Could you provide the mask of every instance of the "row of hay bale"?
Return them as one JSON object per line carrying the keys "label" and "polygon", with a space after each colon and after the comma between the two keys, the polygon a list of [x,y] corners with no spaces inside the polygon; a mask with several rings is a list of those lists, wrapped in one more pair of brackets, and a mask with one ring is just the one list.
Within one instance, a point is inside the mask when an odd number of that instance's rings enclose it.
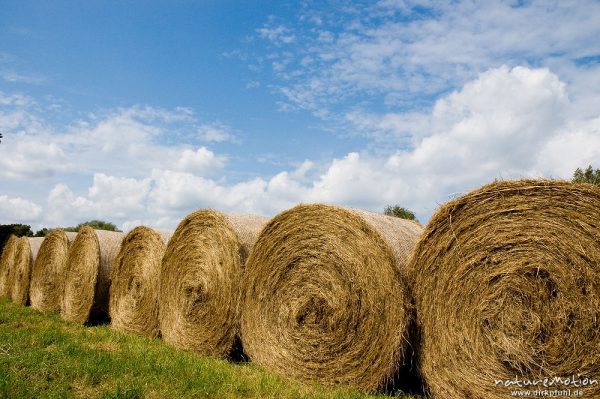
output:
{"label": "row of hay bale", "polygon": [[[258,216],[225,214],[210,210],[195,211],[183,219],[172,236],[141,226],[125,235],[83,228],[74,239],[58,229],[46,237],[35,259],[33,242],[26,251],[24,239],[11,238],[3,254],[0,272],[0,294],[7,295],[6,286],[19,272],[7,272],[7,258],[34,260],[30,291],[31,305],[41,310],[58,310],[66,319],[82,323],[108,313],[115,328],[135,334],[157,336],[179,348],[220,357],[230,357],[240,341],[247,357],[261,366],[300,380],[375,389],[404,378],[403,366],[414,364],[429,393],[438,398],[497,398],[510,396],[510,381],[537,380],[548,378],[577,378],[587,397],[600,398],[600,223],[600,188],[552,180],[494,182],[441,206],[425,228],[414,222],[368,212],[323,205],[299,205],[268,220]],[[25,266],[13,266],[12,270],[26,270]]]}

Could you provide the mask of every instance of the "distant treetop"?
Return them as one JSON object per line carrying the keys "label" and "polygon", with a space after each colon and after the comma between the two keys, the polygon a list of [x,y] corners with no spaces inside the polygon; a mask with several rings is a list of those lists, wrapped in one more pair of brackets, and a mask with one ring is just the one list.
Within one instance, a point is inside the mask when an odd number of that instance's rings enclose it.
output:
{"label": "distant treetop", "polygon": [[573,174],[572,183],[588,183],[600,186],[600,169],[594,169],[590,164],[584,171],[578,167]]}
{"label": "distant treetop", "polygon": [[65,231],[74,232],[78,232],[82,227],[86,225],[98,230],[104,230],[120,232],[121,230],[118,229],[115,224],[109,222],[98,220],[93,220],[81,223],[74,227],[70,227],[64,228]]}
{"label": "distant treetop", "polygon": [[405,208],[398,205],[394,205],[392,206],[388,205],[384,210],[384,214],[390,216],[396,217],[404,219],[412,220],[416,221],[417,220],[415,214],[411,211]]}

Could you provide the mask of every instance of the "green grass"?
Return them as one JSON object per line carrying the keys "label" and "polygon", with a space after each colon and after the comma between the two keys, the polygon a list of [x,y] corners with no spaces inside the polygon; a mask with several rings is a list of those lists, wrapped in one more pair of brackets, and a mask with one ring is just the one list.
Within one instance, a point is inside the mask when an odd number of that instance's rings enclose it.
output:
{"label": "green grass", "polygon": [[[314,384],[305,385],[262,370],[251,363],[236,364],[174,349],[160,340],[129,336],[112,330],[107,326],[85,327],[65,322],[56,314],[41,314],[30,308],[20,307],[0,298],[0,398],[92,398],[115,399],[164,398],[334,398],[338,399],[389,398],[385,395],[374,395],[354,390],[328,388]],[[398,394],[396,398],[417,398]]]}

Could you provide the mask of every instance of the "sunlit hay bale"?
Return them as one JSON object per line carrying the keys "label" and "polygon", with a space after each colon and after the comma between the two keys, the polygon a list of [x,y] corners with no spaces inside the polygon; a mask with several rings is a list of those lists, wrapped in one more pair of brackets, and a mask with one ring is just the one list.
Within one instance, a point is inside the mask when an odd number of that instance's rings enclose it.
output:
{"label": "sunlit hay bale", "polygon": [[259,216],[226,214],[211,210],[199,210],[188,215],[182,220],[168,243],[162,264],[159,300],[159,322],[162,338],[173,346],[209,355],[224,357],[231,354],[235,339],[239,332],[240,290],[241,277],[246,257],[261,228],[268,219]]}
{"label": "sunlit hay bale", "polygon": [[[432,217],[408,267],[410,285],[415,299],[418,326],[420,331],[419,367],[430,392],[437,398],[504,398],[523,388],[506,381],[542,380],[546,378],[600,378],[600,188],[591,185],[552,181],[523,180],[494,182],[448,203]],[[581,386],[585,397],[600,398],[600,384]]]}
{"label": "sunlit hay bale", "polygon": [[158,332],[158,299],[161,265],[166,246],[172,232],[160,232],[145,226],[140,226],[129,232],[123,240],[120,251],[114,260],[111,272],[111,280],[109,306],[109,312],[111,320],[111,327],[131,334],[150,336],[156,336]]}
{"label": "sunlit hay bale", "polygon": [[61,305],[61,316],[67,320],[82,324],[87,321],[92,322],[108,318],[108,306],[110,279],[110,269],[113,261],[119,250],[124,234],[119,232],[95,230],[88,226],[84,226],[77,235],[68,252],[63,295]]}
{"label": "sunlit hay bale", "polygon": [[16,254],[18,248],[19,238],[11,234],[5,245],[0,260],[0,296],[7,298],[11,297],[12,284],[10,280]]}
{"label": "sunlit hay bale", "polygon": [[418,223],[368,212],[323,205],[299,205],[276,216],[265,226],[253,248],[244,274],[241,331],[244,349],[254,363],[284,375],[305,381],[316,381],[330,385],[347,385],[370,390],[387,385],[404,359],[412,313],[404,266],[423,228]]}
{"label": "sunlit hay bale", "polygon": [[13,265],[12,274],[10,278],[12,287],[11,290],[11,298],[14,303],[24,306],[28,303],[31,277],[31,273],[34,261],[37,256],[40,247],[44,237],[21,237]]}
{"label": "sunlit hay bale", "polygon": [[67,254],[69,246],[75,238],[78,233],[70,232],[66,232],[61,229],[55,229],[47,234],[39,250],[38,255],[34,262],[31,279],[30,294],[30,298],[31,306],[40,311],[60,311],[61,299],[64,288]]}

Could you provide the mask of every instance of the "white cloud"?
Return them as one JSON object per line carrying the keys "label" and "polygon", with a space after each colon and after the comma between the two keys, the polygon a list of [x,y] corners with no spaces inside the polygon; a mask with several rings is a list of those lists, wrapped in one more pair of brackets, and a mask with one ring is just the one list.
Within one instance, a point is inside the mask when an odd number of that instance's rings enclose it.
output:
{"label": "white cloud", "polygon": [[175,169],[179,171],[187,172],[198,175],[203,175],[208,174],[215,170],[222,169],[224,166],[226,161],[225,157],[216,156],[213,152],[204,147],[201,147],[195,151],[186,149],[182,151],[179,159],[175,165]]}
{"label": "white cloud", "polygon": [[42,208],[33,202],[19,197],[9,197],[5,195],[0,195],[0,223],[5,224],[20,223],[38,220],[42,212]]}
{"label": "white cloud", "polygon": [[204,124],[198,127],[197,131],[203,141],[210,142],[223,142],[228,141],[234,143],[238,142],[237,138],[230,132],[230,128],[224,124],[218,123],[212,123],[210,124]]}
{"label": "white cloud", "polygon": [[[37,212],[33,203],[22,205],[30,219],[45,225],[69,225],[93,218],[99,218],[115,222],[125,229],[141,224],[172,229],[187,213],[199,208],[209,207],[224,211],[248,212],[273,215],[300,202],[324,202],[381,211],[385,205],[398,203],[415,211],[423,221],[451,195],[467,191],[496,178],[545,177],[569,178],[574,169],[589,164],[600,165],[600,111],[580,113],[578,104],[570,99],[570,86],[547,68],[508,67],[504,66],[484,72],[461,88],[438,99],[430,109],[421,112],[376,114],[357,111],[348,114],[348,120],[359,128],[376,130],[383,136],[404,140],[406,146],[386,155],[376,151],[357,151],[320,163],[305,159],[290,170],[280,170],[264,176],[230,183],[225,172],[226,159],[205,147],[164,146],[154,140],[163,136],[163,126],[138,120],[139,116],[120,113],[83,126],[73,138],[73,148],[65,144],[67,136],[59,137],[57,145],[72,164],[75,148],[93,159],[80,164],[88,166],[97,163],[99,171],[92,172],[89,187],[82,190],[64,182],[54,185],[49,193],[47,207]],[[106,162],[121,156],[125,166],[139,165],[136,173],[111,173],[116,169]],[[123,137],[119,146],[118,131],[130,131],[131,137]],[[218,178],[211,174],[222,170]],[[95,143],[104,137],[107,142]]]}
{"label": "white cloud", "polygon": [[0,111],[0,123],[5,137],[0,148],[0,178],[23,179],[51,177],[61,170],[85,174],[102,173],[140,178],[147,177],[154,168],[161,168],[191,171],[195,173],[206,173],[222,168],[226,161],[226,157],[216,155],[206,148],[191,144],[199,140],[198,131],[202,134],[201,140],[216,142],[237,140],[224,124],[218,123],[199,125],[191,109],[180,107],[170,110],[145,106],[123,108],[101,115],[91,115],[86,119],[77,121],[68,126],[53,127],[45,121],[50,119],[47,115],[38,113],[38,108],[32,100],[20,95],[5,95],[0,92],[0,105],[5,105]]}
{"label": "white cloud", "polygon": [[261,37],[267,39],[271,42],[275,44],[290,44],[294,42],[296,38],[287,27],[281,26],[270,27],[272,26],[266,26],[257,30],[257,31]]}
{"label": "white cloud", "polygon": [[48,214],[44,215],[47,222],[63,226],[76,224],[85,220],[98,219],[113,221],[121,221],[146,215],[146,199],[151,187],[151,180],[148,178],[140,180],[110,176],[100,173],[93,176],[93,182],[86,195],[76,195],[65,183],[60,183],[54,186],[48,195],[47,206]]}
{"label": "white cloud", "polygon": [[[551,66],[559,59],[571,64],[586,56],[598,56],[597,38],[600,34],[600,3],[592,0],[583,1],[576,4],[560,1],[535,0],[521,5],[511,2],[459,1],[455,2],[385,1],[374,4],[339,7],[334,17],[328,14],[330,10],[310,10],[311,13],[321,13],[320,24],[307,25],[311,18],[301,18],[299,25],[286,27],[286,34],[295,36],[296,40],[288,45],[277,40],[282,30],[273,27],[258,33],[270,43],[276,42],[280,47],[268,47],[276,56],[273,62],[275,75],[280,77],[279,90],[292,105],[316,111],[340,103],[347,105],[365,102],[378,105],[380,101],[388,106],[417,109],[430,104],[434,98],[450,89],[458,88],[481,72],[505,64],[513,66],[529,64]],[[567,80],[577,75],[572,73],[560,77]],[[295,54],[294,60],[290,60],[289,53]],[[569,73],[568,67],[560,71]]]}
{"label": "white cloud", "polygon": [[26,179],[51,177],[57,173],[68,169],[68,160],[64,152],[58,145],[44,141],[40,141],[21,133],[22,134],[10,135],[6,134],[0,145],[0,178]]}

